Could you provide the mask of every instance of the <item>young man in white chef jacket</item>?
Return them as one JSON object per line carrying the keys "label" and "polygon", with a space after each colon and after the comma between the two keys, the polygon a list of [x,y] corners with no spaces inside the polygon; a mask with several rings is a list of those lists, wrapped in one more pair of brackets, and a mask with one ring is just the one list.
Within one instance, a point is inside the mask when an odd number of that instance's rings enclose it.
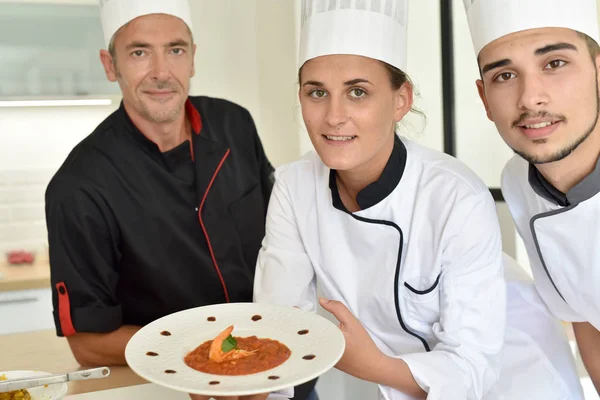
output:
{"label": "young man in white chef jacket", "polygon": [[319,303],[339,320],[346,342],[345,353],[336,367],[349,375],[378,384],[382,400],[403,400],[423,398],[430,400],[579,400],[583,398],[570,349],[560,322],[549,314],[527,276],[513,260],[503,255],[495,204],[484,182],[457,160],[396,135],[395,126],[412,108],[412,86],[406,75],[408,4],[406,0],[367,2],[304,0],[302,4],[302,27],[300,47],[299,94],[304,122],[316,151],[291,164],[279,168],[268,210],[266,232],[257,265],[254,296],[256,301],[291,305],[314,311],[317,307],[317,283],[326,298]]}
{"label": "young man in white chef jacket", "polygon": [[598,76],[600,60],[597,1],[593,0],[464,0],[474,46],[481,74],[477,86],[489,119],[493,121],[503,139],[517,154],[505,166],[502,176],[502,191],[518,230],[526,246],[537,288],[550,310],[560,319],[572,322],[580,352],[596,389],[600,390],[600,245],[600,129],[598,119],[600,106]]}

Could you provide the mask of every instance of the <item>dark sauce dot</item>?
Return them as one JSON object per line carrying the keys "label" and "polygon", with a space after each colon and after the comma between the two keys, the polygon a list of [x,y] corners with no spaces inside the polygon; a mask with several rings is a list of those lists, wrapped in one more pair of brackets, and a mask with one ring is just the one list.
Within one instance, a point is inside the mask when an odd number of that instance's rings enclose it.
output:
{"label": "dark sauce dot", "polygon": [[216,320],[216,318],[211,316],[212,317],[209,317],[208,316],[207,321],[211,322],[215,322]]}
{"label": "dark sauce dot", "polygon": [[307,355],[302,358],[306,360],[311,360],[315,358],[317,356],[313,355]]}
{"label": "dark sauce dot", "polygon": [[212,381],[208,383],[211,385],[217,385],[221,383],[218,381]]}
{"label": "dark sauce dot", "polygon": [[177,372],[173,370],[165,370],[165,373],[168,374],[174,374]]}
{"label": "dark sauce dot", "polygon": [[171,336],[171,333],[168,331],[164,331],[160,333],[162,334],[160,335],[165,336]]}
{"label": "dark sauce dot", "polygon": [[158,353],[154,352],[147,352],[146,355],[149,356],[154,357],[158,356]]}
{"label": "dark sauce dot", "polygon": [[309,330],[300,330],[299,332],[298,330],[298,335],[305,335],[309,333]]}
{"label": "dark sauce dot", "polygon": [[261,320],[262,318],[262,316],[258,315],[254,315],[252,318],[252,320],[256,322],[257,321]]}
{"label": "dark sauce dot", "polygon": [[271,380],[277,380],[281,378],[278,376],[269,376],[268,379]]}

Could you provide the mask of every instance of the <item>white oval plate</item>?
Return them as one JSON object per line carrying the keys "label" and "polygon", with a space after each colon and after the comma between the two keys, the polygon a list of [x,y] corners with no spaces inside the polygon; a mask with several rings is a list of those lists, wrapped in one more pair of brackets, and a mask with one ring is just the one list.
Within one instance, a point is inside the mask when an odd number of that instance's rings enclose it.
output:
{"label": "white oval plate", "polygon": [[[43,386],[26,389],[30,394],[33,400],[60,400],[67,394],[68,388],[66,383],[48,385],[47,387]],[[47,372],[24,370],[19,370],[17,371],[10,371],[0,372],[0,376],[5,375],[7,379],[16,379],[52,375]]]}
{"label": "white oval plate", "polygon": [[[128,343],[125,353],[127,362],[133,371],[150,382],[178,391],[209,396],[238,396],[272,392],[296,386],[314,379],[329,370],[339,361],[345,349],[345,340],[339,328],[328,320],[314,313],[291,307],[257,303],[231,303],[207,306],[182,311],[164,317],[149,324],[136,333]],[[279,341],[291,350],[291,357],[279,366],[261,373],[241,376],[227,376],[202,373],[187,366],[184,361],[185,356],[201,344],[213,338],[230,325],[234,326],[233,336],[244,337],[255,335],[260,338],[267,338]],[[253,321],[254,315],[261,315],[261,320]],[[308,355],[315,355],[313,360],[303,359]],[[148,352],[158,353],[158,356],[147,356]],[[309,330],[307,334],[299,335],[302,330]],[[170,336],[161,335],[165,331],[170,332]],[[214,323],[207,320],[214,316]],[[277,380],[268,379],[277,375]],[[166,373],[167,369],[176,373]],[[215,381],[220,383],[211,385]]]}

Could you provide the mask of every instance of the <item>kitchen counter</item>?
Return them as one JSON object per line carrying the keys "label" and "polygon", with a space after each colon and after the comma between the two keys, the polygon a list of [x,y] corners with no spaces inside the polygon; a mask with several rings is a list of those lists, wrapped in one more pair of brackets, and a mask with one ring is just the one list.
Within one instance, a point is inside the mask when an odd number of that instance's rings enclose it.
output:
{"label": "kitchen counter", "polygon": [[10,265],[5,261],[0,262],[0,292],[46,288],[50,288],[50,269],[48,259],[40,259],[29,265]]}
{"label": "kitchen counter", "polygon": [[[53,373],[65,373],[82,369],[75,360],[65,338],[57,337],[54,330],[41,331],[8,335],[0,335],[0,371],[15,370],[35,370]],[[137,375],[127,366],[110,367],[111,372],[108,378],[85,381],[73,381],[68,383],[69,395],[85,393],[131,386],[148,383]]]}
{"label": "kitchen counter", "polygon": [[137,385],[133,387],[122,388],[75,395],[67,395],[64,400],[130,400],[134,399],[153,400],[162,400],[166,399],[171,400],[190,400],[190,398],[187,394],[168,389],[154,384],[146,384],[142,385]]}

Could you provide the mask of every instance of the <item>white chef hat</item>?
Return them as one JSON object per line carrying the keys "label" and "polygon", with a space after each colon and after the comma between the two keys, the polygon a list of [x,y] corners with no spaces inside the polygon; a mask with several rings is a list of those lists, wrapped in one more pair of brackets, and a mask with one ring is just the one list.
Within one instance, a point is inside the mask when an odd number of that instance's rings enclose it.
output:
{"label": "white chef hat", "polygon": [[336,54],[349,54],[363,56],[383,61],[404,71],[406,67],[407,47],[408,0],[302,0],[301,35],[299,57],[299,68],[308,60],[321,56]]}
{"label": "white chef hat", "polygon": [[597,0],[464,0],[465,8],[475,51],[477,55],[488,44],[497,39],[509,34],[530,29],[550,27],[568,28],[586,34],[600,44],[598,20]]}
{"label": "white chef hat", "polygon": [[188,0],[100,0],[101,14],[101,18],[105,42],[107,48],[114,34],[123,26],[134,19],[149,14],[168,14],[179,18],[187,24],[190,30],[192,30],[191,14],[188,2]]}

